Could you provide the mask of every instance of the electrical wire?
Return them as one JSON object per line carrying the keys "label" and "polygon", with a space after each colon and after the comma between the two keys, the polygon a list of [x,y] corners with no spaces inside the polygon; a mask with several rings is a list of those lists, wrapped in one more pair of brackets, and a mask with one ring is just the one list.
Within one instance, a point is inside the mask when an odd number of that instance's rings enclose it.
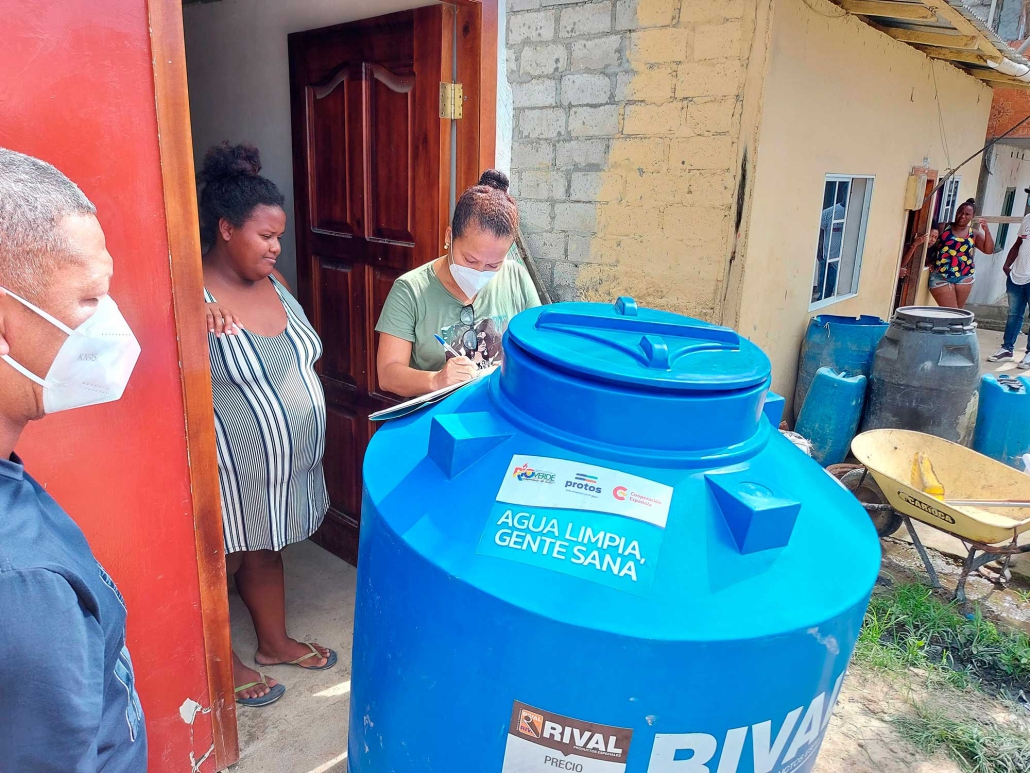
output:
{"label": "electrical wire", "polygon": [[1005,137],[1030,120],[1030,114],[1029,114],[1004,133],[986,143],[982,148],[971,155],[953,169],[948,170],[938,183],[924,198],[922,204],[923,204],[936,194],[958,170],[978,156],[984,153]]}
{"label": "electrical wire", "polygon": [[950,153],[947,140],[938,87],[935,71],[934,60],[930,57],[929,61],[935,93],[935,99],[938,116],[939,130],[941,140],[946,160],[949,166],[951,165]]}

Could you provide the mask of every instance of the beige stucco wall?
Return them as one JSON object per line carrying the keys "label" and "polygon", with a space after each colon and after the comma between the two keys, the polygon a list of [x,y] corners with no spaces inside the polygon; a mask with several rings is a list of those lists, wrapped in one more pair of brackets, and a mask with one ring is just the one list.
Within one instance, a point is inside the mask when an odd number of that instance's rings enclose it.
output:
{"label": "beige stucco wall", "polygon": [[[890,313],[906,218],[903,203],[906,180],[912,168],[928,159],[930,167],[943,171],[978,150],[984,143],[992,92],[980,82],[949,65],[932,61],[913,48],[895,41],[823,0],[774,0],[767,69],[762,97],[760,126],[744,253],[738,281],[730,288],[732,319],[726,319],[767,352],[773,363],[774,389],[791,400],[800,344],[810,316],[820,313],[847,315]],[[855,297],[809,312],[825,174],[875,175],[858,291]],[[975,195],[978,166],[975,162],[962,170],[961,200]],[[938,117],[937,89],[947,147],[945,152]]]}

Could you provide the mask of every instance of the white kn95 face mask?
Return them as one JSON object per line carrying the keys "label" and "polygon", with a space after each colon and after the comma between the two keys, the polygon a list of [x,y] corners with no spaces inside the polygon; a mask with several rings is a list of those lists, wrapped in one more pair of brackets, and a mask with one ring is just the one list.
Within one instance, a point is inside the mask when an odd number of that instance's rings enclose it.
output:
{"label": "white kn95 face mask", "polygon": [[141,350],[138,342],[114,301],[107,295],[100,298],[95,313],[73,330],[48,313],[9,291],[5,291],[7,295],[52,324],[68,336],[62,345],[45,378],[41,378],[7,355],[0,358],[23,375],[43,387],[43,405],[46,414],[118,400],[124,392]]}

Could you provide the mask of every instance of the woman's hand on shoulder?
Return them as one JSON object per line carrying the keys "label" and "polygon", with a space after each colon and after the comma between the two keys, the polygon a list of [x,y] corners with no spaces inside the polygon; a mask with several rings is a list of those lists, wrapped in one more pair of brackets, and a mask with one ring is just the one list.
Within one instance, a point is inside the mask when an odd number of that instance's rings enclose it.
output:
{"label": "woman's hand on shoulder", "polygon": [[449,386],[469,381],[475,377],[477,368],[469,358],[463,356],[451,358],[447,360],[444,367],[433,376],[432,387],[434,391]]}
{"label": "woman's hand on shoulder", "polygon": [[223,333],[227,335],[238,335],[243,329],[242,323],[237,315],[220,303],[205,303],[208,331],[219,338]]}

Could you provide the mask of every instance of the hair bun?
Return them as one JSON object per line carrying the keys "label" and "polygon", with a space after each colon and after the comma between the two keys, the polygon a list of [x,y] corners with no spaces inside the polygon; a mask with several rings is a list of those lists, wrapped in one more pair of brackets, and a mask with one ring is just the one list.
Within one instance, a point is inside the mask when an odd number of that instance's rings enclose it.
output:
{"label": "hair bun", "polygon": [[261,169],[260,154],[256,147],[247,143],[243,143],[233,146],[228,141],[224,141],[219,145],[211,147],[205,155],[201,171],[198,175],[198,181],[205,183],[210,183],[235,177],[257,177]]}
{"label": "hair bun", "polygon": [[478,184],[482,186],[486,186],[497,189],[503,192],[507,192],[510,184],[507,176],[503,173],[495,169],[489,169],[483,172],[479,180]]}

